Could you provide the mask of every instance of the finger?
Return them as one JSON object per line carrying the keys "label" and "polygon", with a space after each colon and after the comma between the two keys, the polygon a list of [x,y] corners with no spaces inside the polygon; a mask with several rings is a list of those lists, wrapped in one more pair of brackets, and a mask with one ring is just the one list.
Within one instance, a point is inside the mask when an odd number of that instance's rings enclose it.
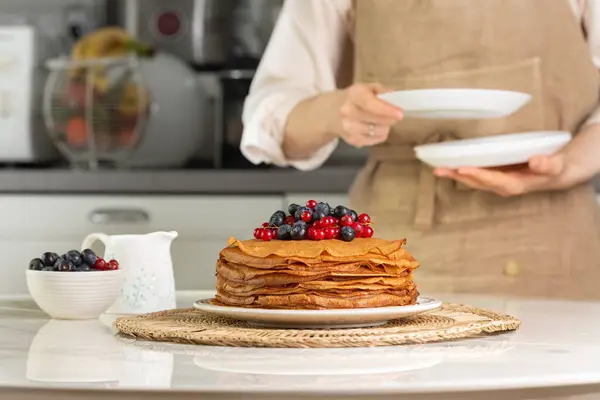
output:
{"label": "finger", "polygon": [[380,116],[380,115],[369,113],[359,108],[352,103],[348,102],[349,103],[344,104],[340,110],[340,114],[342,118],[360,121],[364,123],[372,123],[376,125],[381,125],[390,126],[398,122],[398,120],[394,118]]}
{"label": "finger", "polygon": [[402,119],[404,114],[402,110],[396,107],[391,104],[377,98],[374,92],[368,87],[363,86],[349,92],[349,97],[352,103],[364,112],[369,114],[373,114],[381,117],[394,119],[394,120],[398,121]]}
{"label": "finger", "polygon": [[462,177],[470,179],[477,182],[477,184],[490,190],[502,195],[519,195],[524,193],[527,187],[533,184],[532,178],[539,178],[532,175],[520,174],[519,177],[502,172],[477,168],[459,168],[458,173]]}
{"label": "finger", "polygon": [[387,93],[395,91],[394,90],[386,88],[386,87],[379,83],[371,83],[367,84],[367,86],[372,89],[375,94],[380,94]]}
{"label": "finger", "polygon": [[437,168],[434,170],[434,174],[439,177],[444,178],[452,179],[474,189],[483,190],[490,190],[487,188],[478,181],[467,176],[463,176],[459,174],[456,170],[445,168]]}
{"label": "finger", "polygon": [[372,146],[385,142],[387,139],[387,137],[377,136],[379,137],[374,137],[358,136],[354,135],[354,136],[343,137],[344,140],[353,147],[360,148]]}
{"label": "finger", "polygon": [[529,167],[531,171],[537,174],[553,176],[558,176],[564,169],[564,158],[560,155],[553,156],[535,156],[530,159],[529,163]]}
{"label": "finger", "polygon": [[370,135],[370,131],[368,125],[355,121],[344,121],[344,128],[345,130],[343,136],[344,140],[355,147],[359,147],[370,146],[384,142],[387,138],[389,133],[389,127],[375,125],[373,131],[373,135]]}
{"label": "finger", "polygon": [[437,177],[451,178],[453,177],[454,171],[454,170],[447,168],[435,168],[433,171],[434,175],[439,176]]}
{"label": "finger", "polygon": [[370,127],[371,124],[350,120],[345,120],[342,122],[345,132],[349,135],[365,137],[387,137],[389,132],[389,126],[372,124],[372,130]]}

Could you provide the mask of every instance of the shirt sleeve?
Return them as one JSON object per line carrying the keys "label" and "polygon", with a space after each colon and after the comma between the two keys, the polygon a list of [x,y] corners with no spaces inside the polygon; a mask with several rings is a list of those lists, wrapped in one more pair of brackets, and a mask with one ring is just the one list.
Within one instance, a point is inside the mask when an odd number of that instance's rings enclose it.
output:
{"label": "shirt sleeve", "polygon": [[337,139],[316,151],[310,158],[301,160],[287,160],[282,150],[282,145],[287,118],[292,109],[300,102],[317,94],[336,89],[336,73],[341,59],[344,41],[348,33],[346,18],[351,6],[351,0],[286,0],[258,68],[245,103],[242,117],[244,128],[240,148],[243,155],[254,164],[267,163],[282,167],[291,166],[301,170],[313,170],[322,165],[337,147]]}

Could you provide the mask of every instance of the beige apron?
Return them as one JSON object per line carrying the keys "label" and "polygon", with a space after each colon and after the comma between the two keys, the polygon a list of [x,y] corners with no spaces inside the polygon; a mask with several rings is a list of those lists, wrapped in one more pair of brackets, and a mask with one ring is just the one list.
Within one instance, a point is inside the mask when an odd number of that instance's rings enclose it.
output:
{"label": "beige apron", "polygon": [[589,54],[582,29],[565,0],[357,0],[355,14],[354,80],[358,82],[379,82],[392,89],[462,87],[516,90],[533,94],[533,100],[517,113],[502,119],[467,121],[442,121],[407,119],[395,125],[386,144],[372,148],[369,160],[357,178],[351,190],[351,207],[372,214],[377,235],[388,238],[407,238],[409,248],[422,263],[416,278],[422,292],[467,292],[583,299],[600,297],[600,221],[594,193],[590,185],[580,185],[567,191],[538,193],[511,198],[469,189],[449,180],[435,179],[430,168],[414,159],[412,147],[417,144],[498,134],[540,130],[567,130],[574,133],[599,101],[600,80]]}

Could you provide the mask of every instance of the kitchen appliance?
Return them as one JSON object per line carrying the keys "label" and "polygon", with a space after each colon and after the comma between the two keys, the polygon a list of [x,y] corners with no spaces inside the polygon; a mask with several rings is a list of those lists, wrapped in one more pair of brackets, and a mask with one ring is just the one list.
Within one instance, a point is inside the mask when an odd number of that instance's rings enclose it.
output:
{"label": "kitchen appliance", "polygon": [[110,0],[108,6],[111,14],[117,23],[124,27],[138,40],[149,43],[158,49],[170,52],[192,65],[218,68],[226,63],[231,54],[233,42],[232,26],[233,22],[232,17],[235,4],[235,0],[132,0],[125,1],[117,0]]}
{"label": "kitchen appliance", "polygon": [[42,116],[42,107],[41,96],[47,72],[43,66],[44,59],[68,52],[72,30],[82,34],[104,23],[106,5],[104,0],[53,0],[48,2],[36,0],[1,0],[0,5],[0,130],[2,134],[0,141],[0,163],[29,164],[50,162],[58,158],[58,153],[46,134]]}
{"label": "kitchen appliance", "polygon": [[39,87],[35,85],[37,72],[35,63],[36,45],[34,28],[29,26],[1,26],[0,31],[0,133],[0,161],[15,163],[28,163],[36,161],[46,161],[56,156],[55,150],[43,129],[39,115]]}

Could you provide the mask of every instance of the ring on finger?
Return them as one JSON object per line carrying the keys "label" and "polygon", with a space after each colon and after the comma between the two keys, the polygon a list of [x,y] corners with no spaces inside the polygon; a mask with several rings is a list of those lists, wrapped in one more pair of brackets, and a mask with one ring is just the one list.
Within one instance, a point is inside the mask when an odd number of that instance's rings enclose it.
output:
{"label": "ring on finger", "polygon": [[371,123],[369,123],[368,126],[368,135],[369,137],[373,137],[375,134],[375,125]]}

